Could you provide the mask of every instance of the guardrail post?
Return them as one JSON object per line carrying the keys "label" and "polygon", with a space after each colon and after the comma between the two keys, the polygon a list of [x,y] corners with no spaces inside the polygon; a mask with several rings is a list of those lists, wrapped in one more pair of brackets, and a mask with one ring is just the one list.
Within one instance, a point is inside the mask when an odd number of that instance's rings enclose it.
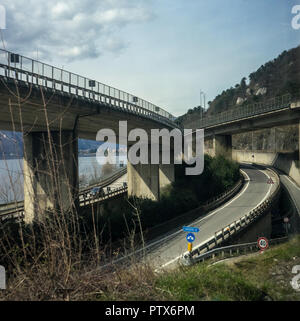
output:
{"label": "guardrail post", "polygon": [[71,73],[69,73],[69,93],[71,93]]}

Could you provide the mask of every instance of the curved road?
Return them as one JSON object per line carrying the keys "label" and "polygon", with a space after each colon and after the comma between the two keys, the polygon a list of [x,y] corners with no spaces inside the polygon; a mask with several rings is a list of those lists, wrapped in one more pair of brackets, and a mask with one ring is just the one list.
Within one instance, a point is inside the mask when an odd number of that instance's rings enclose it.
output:
{"label": "curved road", "polygon": [[[220,207],[210,212],[205,217],[188,224],[192,226],[200,228],[200,233],[195,233],[196,239],[193,244],[194,247],[203,243],[214,235],[216,231],[218,231],[229,224],[240,218],[264,201],[268,196],[276,187],[279,183],[276,178],[273,172],[268,170],[260,170],[250,165],[241,165],[241,168],[246,175],[247,179],[243,189],[232,199]],[[155,266],[165,268],[178,261],[181,256],[187,252],[186,232],[179,230],[174,233],[148,245],[146,247],[149,253],[148,257]],[[268,184],[267,182],[269,177],[272,177],[274,184]]]}

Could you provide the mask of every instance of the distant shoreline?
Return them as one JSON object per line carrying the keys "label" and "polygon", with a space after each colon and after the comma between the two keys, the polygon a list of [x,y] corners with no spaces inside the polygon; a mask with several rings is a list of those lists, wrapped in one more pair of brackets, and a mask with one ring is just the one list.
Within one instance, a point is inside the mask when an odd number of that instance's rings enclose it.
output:
{"label": "distant shoreline", "polygon": [[11,155],[13,156],[8,155],[4,157],[2,156],[1,155],[0,160],[12,160],[16,159],[14,160],[23,159],[23,156]]}
{"label": "distant shoreline", "polygon": [[[0,160],[18,160],[23,159],[23,156],[12,155],[8,155],[4,157],[2,156],[1,155]],[[83,154],[79,153],[78,157],[96,157],[96,153],[87,154]],[[121,156],[123,156],[123,154],[118,155]]]}

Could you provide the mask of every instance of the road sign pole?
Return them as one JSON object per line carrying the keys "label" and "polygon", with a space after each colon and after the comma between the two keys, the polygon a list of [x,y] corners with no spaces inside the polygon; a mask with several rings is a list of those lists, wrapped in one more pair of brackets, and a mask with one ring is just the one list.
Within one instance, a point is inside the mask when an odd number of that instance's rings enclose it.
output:
{"label": "road sign pole", "polygon": [[192,243],[188,243],[188,251],[191,252],[192,250]]}
{"label": "road sign pole", "polygon": [[289,218],[287,217],[285,217],[284,220],[285,231],[287,236],[288,236],[288,226]]}

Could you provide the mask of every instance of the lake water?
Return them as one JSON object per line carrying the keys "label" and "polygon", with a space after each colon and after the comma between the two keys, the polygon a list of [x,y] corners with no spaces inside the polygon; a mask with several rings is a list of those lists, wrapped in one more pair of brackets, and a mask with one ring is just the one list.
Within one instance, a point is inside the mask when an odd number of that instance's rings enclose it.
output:
{"label": "lake water", "polygon": [[[11,159],[7,160],[0,160],[0,204],[11,202],[16,200],[17,201],[23,200],[23,159]],[[80,187],[83,187],[93,180],[100,180],[102,173],[102,165],[99,164],[95,156],[91,156],[89,157],[79,157],[79,173]],[[118,170],[120,167],[120,162],[126,165],[127,161],[126,155],[120,155],[119,160],[115,166],[114,164],[114,170]]]}

